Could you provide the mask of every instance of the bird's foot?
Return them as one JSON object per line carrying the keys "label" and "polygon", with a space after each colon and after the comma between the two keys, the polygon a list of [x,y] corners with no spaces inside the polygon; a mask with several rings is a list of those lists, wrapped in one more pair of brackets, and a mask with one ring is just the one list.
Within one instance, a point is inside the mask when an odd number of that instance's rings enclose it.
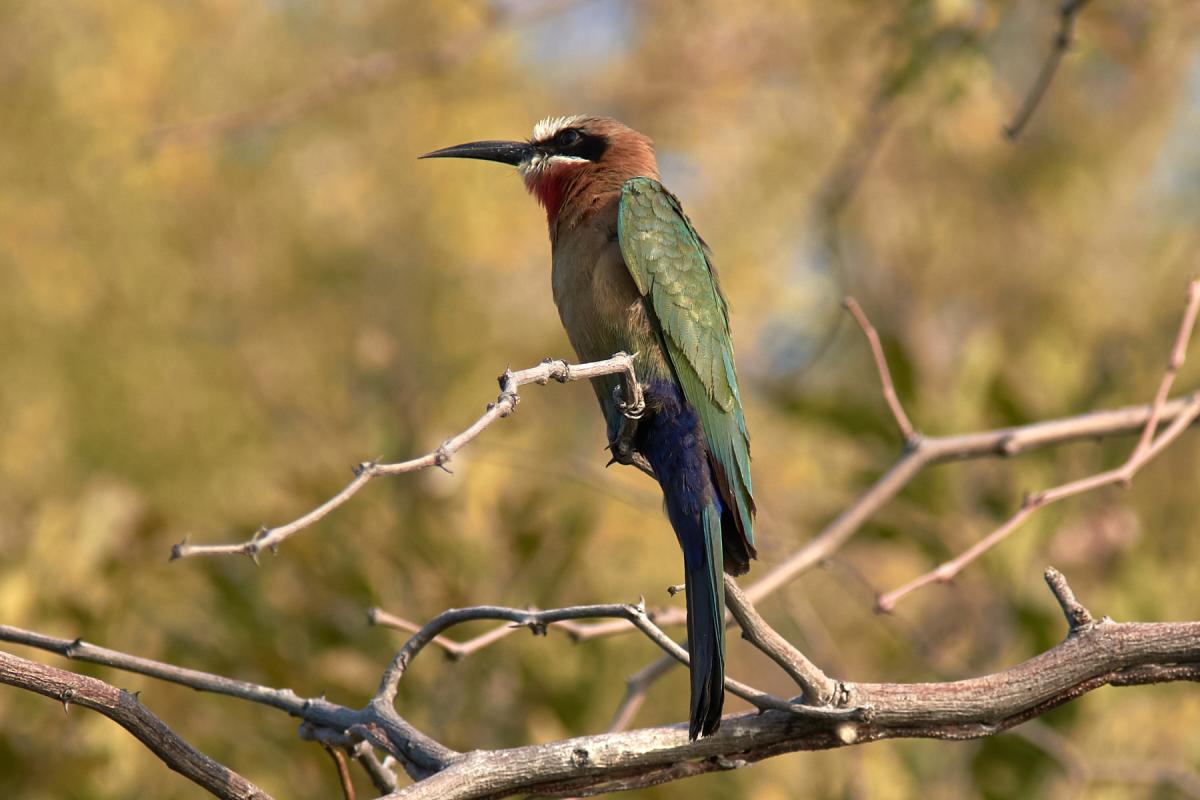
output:
{"label": "bird's foot", "polygon": [[613,395],[614,399],[625,420],[630,421],[637,421],[643,417],[646,406],[641,385],[635,381],[628,381],[613,388]]}
{"label": "bird's foot", "polygon": [[622,417],[621,424],[616,434],[609,443],[608,448],[613,455],[607,465],[618,464],[634,466],[654,478],[653,469],[645,457],[635,449],[634,440],[639,423],[638,418]]}

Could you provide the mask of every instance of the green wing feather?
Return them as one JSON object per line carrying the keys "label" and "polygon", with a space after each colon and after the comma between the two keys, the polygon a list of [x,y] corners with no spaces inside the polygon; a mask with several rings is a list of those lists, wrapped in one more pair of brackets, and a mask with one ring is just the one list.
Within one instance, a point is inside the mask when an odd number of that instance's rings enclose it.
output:
{"label": "green wing feather", "polygon": [[638,176],[623,185],[618,222],[618,237],[624,260],[640,292],[645,296],[659,327],[669,360],[688,403],[697,410],[711,457],[720,474],[725,504],[733,506],[738,528],[745,539],[749,555],[753,556],[753,522],[754,506],[750,468],[749,439],[737,381],[727,307],[704,244],[681,209],[679,201],[656,180]]}

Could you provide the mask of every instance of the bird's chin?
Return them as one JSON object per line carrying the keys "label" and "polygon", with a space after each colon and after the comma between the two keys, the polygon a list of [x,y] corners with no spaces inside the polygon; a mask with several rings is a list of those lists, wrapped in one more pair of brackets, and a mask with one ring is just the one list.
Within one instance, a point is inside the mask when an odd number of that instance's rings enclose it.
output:
{"label": "bird's chin", "polygon": [[549,172],[576,168],[584,166],[590,163],[587,159],[575,156],[551,155],[536,153],[532,158],[522,162],[518,166],[519,173],[528,180]]}

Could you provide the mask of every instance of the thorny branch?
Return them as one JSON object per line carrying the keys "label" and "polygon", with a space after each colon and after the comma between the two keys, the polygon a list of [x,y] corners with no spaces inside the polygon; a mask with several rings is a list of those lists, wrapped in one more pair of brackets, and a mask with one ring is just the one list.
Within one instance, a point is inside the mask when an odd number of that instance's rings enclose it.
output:
{"label": "thorny branch", "polygon": [[644,403],[634,367],[634,356],[618,352],[606,360],[581,364],[570,364],[565,361],[547,359],[537,366],[514,372],[507,369],[499,378],[501,393],[476,422],[429,453],[403,462],[390,463],[362,462],[354,470],[354,479],[329,500],[292,522],[273,528],[262,528],[247,542],[224,545],[191,545],[185,541],[173,546],[171,560],[202,555],[246,555],[256,560],[259,553],[266,549],[273,551],[287,538],[314,524],[345,503],[374,478],[386,475],[396,475],[433,467],[445,468],[456,452],[471,442],[493,423],[512,414],[519,403],[518,387],[533,383],[544,385],[553,380],[562,383],[617,374],[625,374],[622,386],[629,415],[638,414]]}
{"label": "thorny branch", "polygon": [[125,728],[169,767],[216,796],[228,800],[270,800],[270,796],[240,775],[193,748],[139,701],[137,696],[98,679],[59,669],[0,652],[0,682],[36,693],[60,702],[67,713],[73,705],[97,711]]}
{"label": "thorny branch", "polygon": [[[715,736],[689,743],[685,724],[609,733],[511,749],[457,753],[436,744],[403,722],[394,710],[394,686],[413,657],[450,627],[473,619],[504,619],[536,631],[563,619],[609,614],[625,616],[656,643],[680,657],[687,657],[646,618],[640,605],[610,605],[536,611],[498,607],[459,608],[439,615],[410,638],[386,671],[377,695],[364,709],[354,710],[321,698],[302,701],[301,705],[269,703],[303,719],[301,737],[342,749],[370,771],[375,785],[396,798],[482,798],[534,793],[547,796],[589,795],[644,786],[716,770],[730,769],[787,752],[833,748],[897,737],[962,739],[989,736],[1016,725],[1104,685],[1122,686],[1200,679],[1200,623],[1115,623],[1106,618],[1080,625],[1082,607],[1061,575],[1050,569],[1047,580],[1066,613],[1070,635],[1054,649],[999,673],[946,683],[888,684],[837,682],[837,694],[824,706],[804,706],[791,702],[754,713],[728,716]],[[3,627],[0,638],[157,677],[206,691],[223,685],[254,686],[93,646]],[[77,676],[0,653],[0,679],[32,689],[28,676],[46,672]],[[748,639],[770,653],[783,638],[754,612],[747,623]],[[396,790],[386,763],[378,763],[370,748],[378,746],[401,760],[414,782]],[[292,695],[286,690],[258,687],[234,695],[259,702]],[[220,797],[255,797],[253,788],[237,794],[204,785]],[[734,587],[732,604],[741,616],[748,605]],[[803,655],[787,644],[785,662]],[[62,700],[63,690],[51,689],[41,692]],[[17,665],[15,681],[4,666]]]}
{"label": "thorny branch", "polygon": [[1076,17],[1087,4],[1089,0],[1063,0],[1059,8],[1059,29],[1055,35],[1051,49],[1040,69],[1037,77],[1012,121],[1002,130],[1007,140],[1014,141],[1019,137],[1036,110],[1053,80],[1062,58],[1071,45]]}

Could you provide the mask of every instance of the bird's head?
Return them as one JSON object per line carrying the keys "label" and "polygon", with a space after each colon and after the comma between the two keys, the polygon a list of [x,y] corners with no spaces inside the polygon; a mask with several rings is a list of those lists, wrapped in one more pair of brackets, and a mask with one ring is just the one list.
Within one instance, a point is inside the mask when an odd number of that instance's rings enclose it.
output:
{"label": "bird's head", "polygon": [[494,161],[516,166],[528,189],[546,209],[548,218],[553,223],[564,203],[586,200],[608,192],[617,191],[627,179],[640,176],[659,178],[652,143],[649,138],[611,118],[580,115],[568,117],[551,117],[536,124],[529,141],[478,141],[445,148],[425,154],[420,158],[467,158]]}

